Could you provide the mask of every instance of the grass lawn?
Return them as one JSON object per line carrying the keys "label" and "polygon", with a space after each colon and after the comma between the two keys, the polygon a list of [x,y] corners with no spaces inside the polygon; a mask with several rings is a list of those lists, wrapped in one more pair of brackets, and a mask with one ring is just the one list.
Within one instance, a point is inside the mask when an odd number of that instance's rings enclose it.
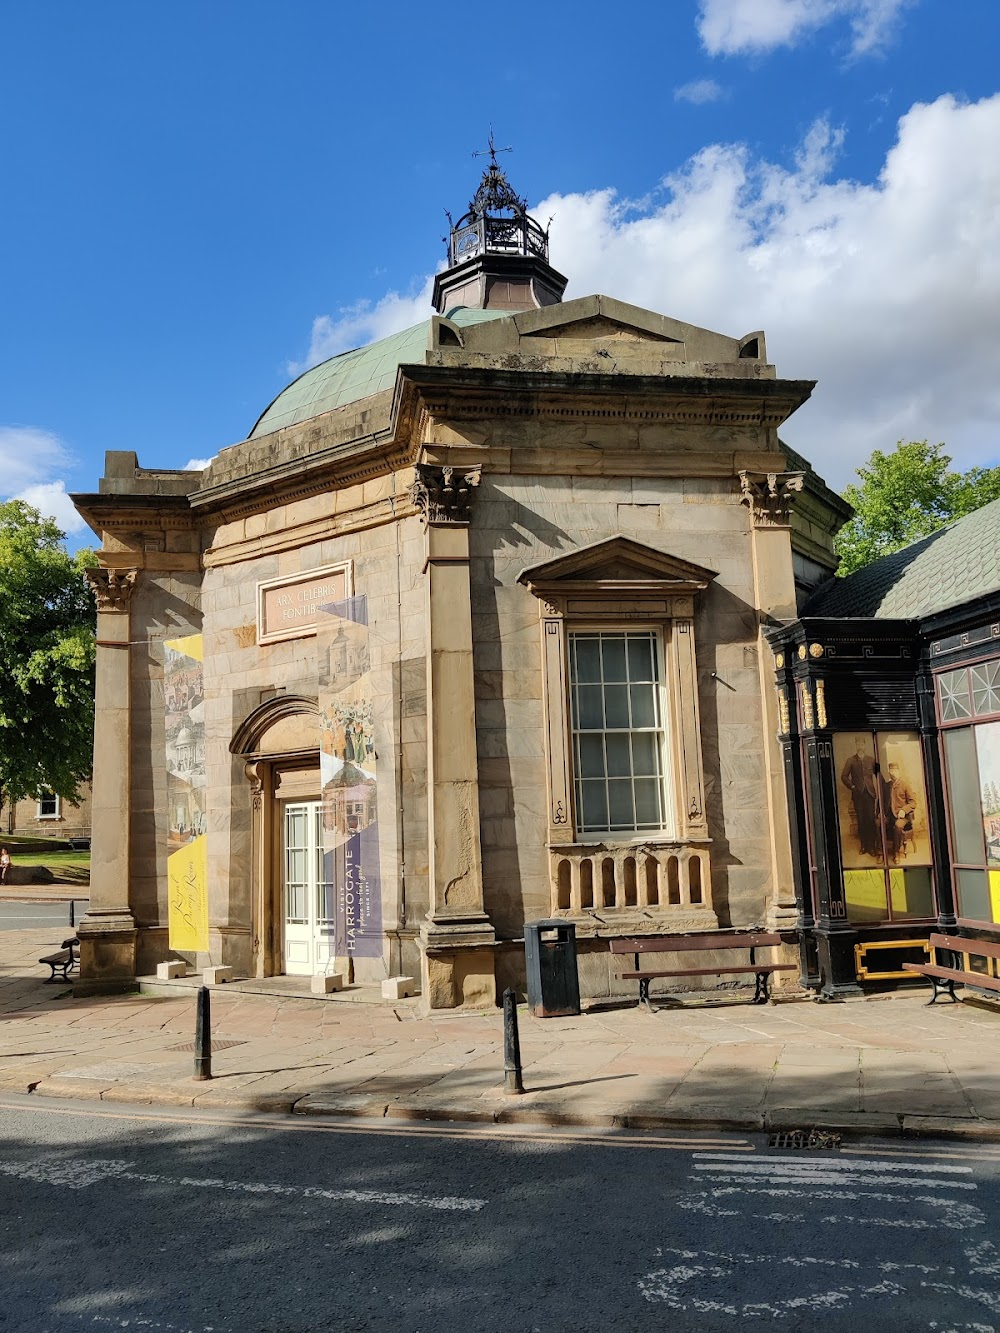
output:
{"label": "grass lawn", "polygon": [[51,870],[57,882],[88,884],[90,877],[90,853],[85,851],[73,851],[57,840],[46,841],[42,839],[0,834],[0,846],[6,846],[11,856],[13,865],[26,866],[42,865]]}

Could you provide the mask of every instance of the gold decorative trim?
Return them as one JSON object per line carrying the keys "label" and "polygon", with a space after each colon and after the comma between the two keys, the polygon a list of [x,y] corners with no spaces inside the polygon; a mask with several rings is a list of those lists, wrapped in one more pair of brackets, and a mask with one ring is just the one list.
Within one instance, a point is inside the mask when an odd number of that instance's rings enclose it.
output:
{"label": "gold decorative trim", "polygon": [[825,687],[823,679],[818,679],[815,685],[815,700],[818,725],[820,729],[826,729],[827,725],[827,718],[825,702]]}

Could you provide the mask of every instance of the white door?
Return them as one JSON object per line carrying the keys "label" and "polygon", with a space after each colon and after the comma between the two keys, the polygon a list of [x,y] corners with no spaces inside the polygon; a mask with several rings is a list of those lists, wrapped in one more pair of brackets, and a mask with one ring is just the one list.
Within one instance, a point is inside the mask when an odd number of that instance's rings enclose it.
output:
{"label": "white door", "polygon": [[285,973],[291,975],[313,975],[323,973],[332,960],[335,926],[335,900],[333,883],[325,877],[324,862],[332,865],[333,857],[324,858],[322,842],[322,803],[318,801],[285,803],[282,821],[282,866],[284,918],[284,951]]}

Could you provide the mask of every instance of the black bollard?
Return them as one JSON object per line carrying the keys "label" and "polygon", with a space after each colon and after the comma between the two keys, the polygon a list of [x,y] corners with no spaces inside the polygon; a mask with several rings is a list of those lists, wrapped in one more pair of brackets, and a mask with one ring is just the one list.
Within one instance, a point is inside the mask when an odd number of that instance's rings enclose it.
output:
{"label": "black bollard", "polygon": [[508,987],[503,994],[504,1024],[504,1091],[509,1094],[520,1094],[524,1092],[522,1077],[515,990]]}
{"label": "black bollard", "polygon": [[69,923],[70,927],[75,927],[75,900],[71,899],[69,909]]}
{"label": "black bollard", "polygon": [[207,987],[201,986],[198,991],[197,999],[194,1074],[194,1080],[207,1080],[212,1078],[211,1059],[211,1032],[210,995]]}

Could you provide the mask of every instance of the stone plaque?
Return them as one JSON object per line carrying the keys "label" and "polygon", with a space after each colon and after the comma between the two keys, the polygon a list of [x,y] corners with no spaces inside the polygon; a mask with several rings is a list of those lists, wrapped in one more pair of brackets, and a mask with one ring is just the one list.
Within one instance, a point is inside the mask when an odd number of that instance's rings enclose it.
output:
{"label": "stone plaque", "polygon": [[346,562],[258,584],[257,615],[257,642],[261,645],[292,638],[315,634],[317,610],[323,605],[344,600],[353,593],[350,562]]}

